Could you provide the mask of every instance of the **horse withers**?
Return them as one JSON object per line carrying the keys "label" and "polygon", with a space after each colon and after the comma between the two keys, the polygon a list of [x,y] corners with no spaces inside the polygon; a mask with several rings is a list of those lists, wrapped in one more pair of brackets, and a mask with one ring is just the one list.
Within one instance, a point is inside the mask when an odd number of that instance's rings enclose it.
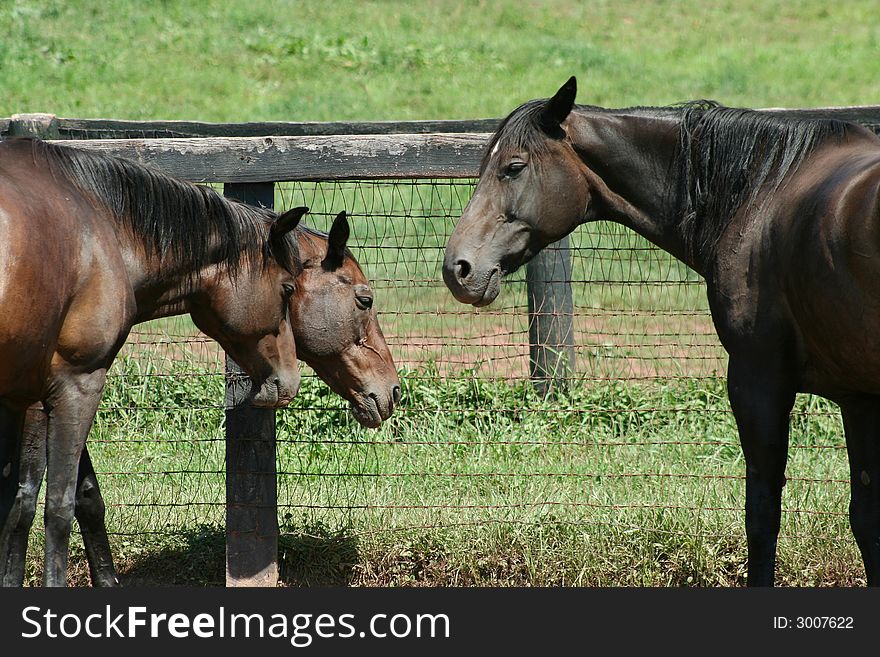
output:
{"label": "horse withers", "polygon": [[[298,208],[282,215],[230,201],[209,188],[182,182],[130,161],[30,139],[0,141],[0,306],[5,310],[0,317],[0,582],[8,586],[21,584],[28,531],[36,511],[38,491],[46,471],[44,585],[65,586],[69,539],[79,474],[91,468],[78,466],[110,366],[134,323],[189,312],[197,326],[220,343],[253,379],[252,402],[261,407],[285,407],[299,388],[299,370],[287,308],[301,265],[295,242],[285,239],[307,208]],[[24,430],[28,407],[41,403],[45,410],[42,428],[40,412],[31,411],[29,431]],[[28,451],[21,451],[27,435]]]}
{"label": "horse withers", "polygon": [[492,138],[482,161],[479,183],[448,241],[443,266],[444,281],[457,300],[478,306],[490,304],[499,293],[502,277],[528,261],[537,252],[590,220],[608,219],[629,227],[691,267],[705,278],[712,317],[718,336],[729,355],[728,390],[746,464],[745,522],[748,548],[748,585],[773,585],[788,444],[789,416],[797,391],[819,394],[838,403],[842,410],[851,475],[850,521],[863,558],[868,585],[880,585],[880,345],[874,336],[880,324],[880,138],[861,125],[828,119],[805,119],[787,112],[726,108],[710,102],[694,102],[672,107],[611,110],[574,104],[577,83],[573,77],[551,98],[528,101],[506,117]]}

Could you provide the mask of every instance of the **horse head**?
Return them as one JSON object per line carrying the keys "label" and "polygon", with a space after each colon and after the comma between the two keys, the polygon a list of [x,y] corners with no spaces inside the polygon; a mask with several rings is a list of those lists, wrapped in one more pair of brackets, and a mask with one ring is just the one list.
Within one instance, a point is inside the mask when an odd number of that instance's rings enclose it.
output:
{"label": "horse head", "polygon": [[346,213],[342,211],[335,219],[327,236],[308,230],[297,230],[303,267],[290,302],[290,315],[299,358],[313,368],[318,376],[335,392],[349,401],[352,414],[360,424],[369,427],[377,427],[390,416],[401,397],[400,383],[393,359],[377,320],[373,291],[358,264],[346,246],[350,231]]}
{"label": "horse head", "polygon": [[524,264],[543,248],[567,235],[580,223],[590,202],[590,186],[583,183],[585,168],[567,139],[562,125],[574,106],[576,83],[573,77],[551,98],[531,101],[518,108],[505,119],[491,140],[481,165],[479,181],[446,246],[442,275],[448,288],[460,302],[481,306],[489,305],[500,292],[501,279]]}

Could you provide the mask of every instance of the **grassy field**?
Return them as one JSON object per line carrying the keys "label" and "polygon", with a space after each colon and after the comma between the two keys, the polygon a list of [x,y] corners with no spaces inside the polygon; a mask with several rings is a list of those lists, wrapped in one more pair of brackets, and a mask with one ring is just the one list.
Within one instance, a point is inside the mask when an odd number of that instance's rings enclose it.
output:
{"label": "grassy field", "polygon": [[[742,462],[721,383],[583,385],[566,396],[539,400],[525,382],[503,382],[474,378],[439,378],[428,369],[404,375],[406,404],[378,433],[357,428],[337,399],[310,378],[293,409],[279,413],[279,502],[282,531],[282,582],[292,585],[563,585],[712,586],[744,583],[744,546],[741,536]],[[133,584],[221,584],[223,580],[223,464],[221,376],[177,376],[143,385],[143,360],[121,360],[91,438],[108,502],[116,558],[125,582]],[[837,419],[828,404],[802,397],[797,410],[780,548],[779,582],[804,586],[862,584],[856,548],[848,535],[846,465]],[[76,548],[72,582],[88,583],[81,551]],[[29,570],[30,581],[38,582],[41,561],[36,553]]]}
{"label": "grassy field", "polygon": [[[279,187],[277,205],[310,204],[319,228],[342,206],[354,213],[355,252],[375,285],[381,318],[404,378],[404,404],[391,421],[374,433],[356,427],[339,399],[310,377],[292,409],[279,413],[279,504],[282,526],[282,579],[285,584],[414,585],[737,585],[744,580],[745,552],[742,517],[744,469],[721,375],[724,364],[696,275],[618,227],[598,223],[573,235],[578,374],[569,391],[543,401],[533,393],[527,379],[525,290],[520,276],[511,281],[494,307],[476,312],[455,304],[438,279],[438,259],[448,231],[470,193],[466,181],[459,185],[302,184]],[[804,107],[880,103],[880,27],[871,2],[648,2],[267,2],[0,1],[0,115],[47,111],[61,116],[222,121],[469,118],[502,116],[525,99],[551,94],[570,74],[579,76],[580,102],[609,106],[654,105],[710,97],[730,105]],[[220,584],[223,580],[223,364],[214,345],[191,339],[193,328],[185,321],[167,320],[141,329],[114,369],[90,442],[110,507],[108,519],[122,580],[131,584]],[[796,586],[862,584],[862,570],[846,517],[848,471],[835,407],[803,395],[795,413],[779,562],[779,582]],[[39,582],[41,533],[35,531],[27,581]],[[88,584],[81,548],[75,542],[71,582]]]}
{"label": "grassy field", "polygon": [[339,2],[254,0],[246,3],[167,0],[149,4],[118,0],[97,3],[84,0],[3,0],[0,4],[0,62],[3,74],[0,116],[39,111],[81,117],[198,119],[212,121],[465,118],[501,116],[526,99],[549,95],[571,74],[580,76],[581,102],[609,106],[668,103],[697,98],[715,98],[731,106],[817,106],[873,103],[880,97],[880,65],[876,57],[880,36],[873,2],[724,0],[552,2],[477,1],[463,2]]}

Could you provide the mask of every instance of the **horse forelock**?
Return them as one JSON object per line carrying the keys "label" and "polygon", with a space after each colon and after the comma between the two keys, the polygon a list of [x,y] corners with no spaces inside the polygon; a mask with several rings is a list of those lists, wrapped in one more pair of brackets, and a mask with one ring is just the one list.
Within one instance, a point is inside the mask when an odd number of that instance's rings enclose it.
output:
{"label": "horse forelock", "polygon": [[[296,238],[303,237],[313,237],[318,238],[321,242],[321,247],[324,252],[317,254],[322,259],[326,254],[326,250],[328,243],[329,237],[328,233],[319,230],[301,223],[291,232],[296,234]],[[350,248],[346,246],[344,250],[344,262],[350,261],[360,270],[360,266]],[[307,257],[302,255],[302,248],[300,248],[300,258],[304,261]],[[299,244],[298,238],[293,240]]]}
{"label": "horse forelock", "polygon": [[284,235],[279,239],[270,239],[266,241],[264,264],[273,260],[292,275],[296,277],[303,271],[303,260],[300,246],[296,234],[300,227],[298,226]]}
{"label": "horse forelock", "polygon": [[535,99],[522,104],[507,116],[500,124],[490,139],[480,164],[480,176],[484,172],[493,156],[499,152],[503,154],[526,151],[532,156],[538,158],[547,151],[547,140],[552,139],[541,126],[541,114],[546,103],[546,99]]}
{"label": "horse forelock", "polygon": [[268,243],[268,226],[276,217],[274,212],[225,198],[210,187],[182,181],[130,160],[55,144],[35,142],[34,149],[40,149],[54,175],[61,175],[101,206],[153,255],[166,266],[196,270],[209,264],[217,264],[233,274],[246,262],[259,258],[274,257],[285,267],[295,271],[300,266],[296,243],[279,250]]}

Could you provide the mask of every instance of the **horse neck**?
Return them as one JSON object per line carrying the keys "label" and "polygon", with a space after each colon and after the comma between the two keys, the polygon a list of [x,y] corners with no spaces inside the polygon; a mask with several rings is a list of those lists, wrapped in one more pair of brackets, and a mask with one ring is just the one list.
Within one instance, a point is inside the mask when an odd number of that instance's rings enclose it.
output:
{"label": "horse neck", "polygon": [[135,324],[150,320],[189,313],[193,300],[212,294],[213,283],[224,274],[217,265],[210,265],[197,271],[184,274],[156,276],[153,272],[142,278],[133,285],[135,294],[136,305]]}
{"label": "horse neck", "polygon": [[182,261],[170,262],[146,251],[142,244],[136,243],[126,250],[126,260],[136,301],[136,323],[153,319],[189,313],[193,301],[213,294],[220,276],[233,276],[237,277],[251,275],[253,265],[262,255],[243,250],[236,265],[237,269],[234,275],[230,270],[229,263],[225,262],[225,247],[221,238],[216,234],[206,234],[207,246],[204,261],[198,263]]}
{"label": "horse neck", "polygon": [[594,178],[588,180],[597,197],[592,210],[586,217],[587,221],[605,219],[625,225],[699,272],[699,263],[692,256],[680,228],[683,203],[676,167],[676,156],[679,150],[679,120],[672,115],[653,114],[636,110],[618,111],[600,111],[578,108],[569,116],[565,128],[574,149]]}

